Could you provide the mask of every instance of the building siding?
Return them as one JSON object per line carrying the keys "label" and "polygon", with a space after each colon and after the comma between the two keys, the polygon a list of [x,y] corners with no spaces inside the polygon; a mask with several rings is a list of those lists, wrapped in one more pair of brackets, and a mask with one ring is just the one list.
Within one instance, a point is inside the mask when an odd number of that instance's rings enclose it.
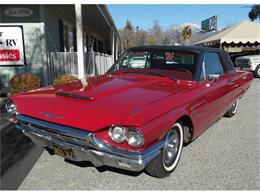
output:
{"label": "building siding", "polygon": [[[9,86],[9,82],[10,78],[14,76],[16,74],[22,72],[29,72],[33,73],[37,75],[41,78],[41,83],[43,84],[44,82],[43,77],[44,79],[43,66],[43,60],[44,56],[42,55],[46,54],[42,51],[42,42],[43,40],[41,39],[42,35],[41,30],[41,25],[45,25],[42,23],[16,23],[16,25],[23,25],[24,35],[25,52],[26,60],[26,65],[25,67],[21,66],[17,67],[0,67],[1,71],[0,72],[1,84],[2,82],[3,87],[8,88]],[[11,23],[6,23],[9,25],[14,25]]]}

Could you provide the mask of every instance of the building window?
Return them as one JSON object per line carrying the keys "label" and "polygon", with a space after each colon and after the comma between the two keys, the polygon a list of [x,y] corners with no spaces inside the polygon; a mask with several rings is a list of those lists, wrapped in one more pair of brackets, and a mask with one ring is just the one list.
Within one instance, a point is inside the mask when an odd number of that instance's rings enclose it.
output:
{"label": "building window", "polygon": [[76,31],[74,27],[73,29],[73,26],[63,20],[59,19],[59,27],[60,45],[60,51],[63,52],[67,52],[76,51],[77,46],[76,45]]}
{"label": "building window", "polygon": [[103,46],[103,42],[102,42],[98,40],[98,50],[100,53],[104,53]]}
{"label": "building window", "polygon": [[77,39],[76,32],[76,28],[73,28],[73,43],[74,51],[77,52]]}
{"label": "building window", "polygon": [[63,23],[63,37],[64,47],[63,51],[66,52],[70,51],[69,50],[69,37],[68,26],[67,25]]}

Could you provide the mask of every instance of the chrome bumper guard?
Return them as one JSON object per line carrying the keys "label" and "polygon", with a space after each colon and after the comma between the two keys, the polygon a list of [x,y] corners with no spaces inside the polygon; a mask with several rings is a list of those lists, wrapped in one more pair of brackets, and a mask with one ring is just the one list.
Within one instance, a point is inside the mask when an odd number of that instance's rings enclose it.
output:
{"label": "chrome bumper guard", "polygon": [[16,117],[17,121],[16,128],[22,130],[24,134],[32,140],[35,144],[40,146],[48,150],[54,150],[55,146],[61,147],[72,150],[74,155],[73,158],[68,158],[69,160],[78,161],[89,161],[96,167],[104,166],[104,165],[127,170],[134,171],[140,171],[144,169],[149,163],[153,159],[160,154],[161,150],[164,145],[164,140],[150,147],[142,152],[136,152],[125,150],[120,149],[110,145],[106,143],[95,137],[95,135],[90,132],[57,124],[52,123],[30,117],[23,115],[17,115]]}

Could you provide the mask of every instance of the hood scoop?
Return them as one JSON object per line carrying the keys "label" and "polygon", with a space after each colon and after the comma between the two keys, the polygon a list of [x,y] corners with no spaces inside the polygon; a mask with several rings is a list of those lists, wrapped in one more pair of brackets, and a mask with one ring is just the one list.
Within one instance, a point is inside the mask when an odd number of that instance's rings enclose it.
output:
{"label": "hood scoop", "polygon": [[85,100],[94,101],[94,98],[93,97],[85,96],[78,94],[67,92],[59,91],[61,92],[56,92],[56,95],[68,97],[72,98],[81,99]]}

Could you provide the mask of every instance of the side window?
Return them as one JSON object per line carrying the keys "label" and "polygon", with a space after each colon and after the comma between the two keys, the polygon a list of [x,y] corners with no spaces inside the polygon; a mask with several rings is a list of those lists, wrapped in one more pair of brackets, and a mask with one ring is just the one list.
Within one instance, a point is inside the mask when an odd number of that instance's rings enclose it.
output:
{"label": "side window", "polygon": [[205,53],[204,58],[204,63],[205,77],[207,78],[208,75],[213,74],[223,74],[223,70],[219,57],[220,56],[216,53]]}
{"label": "side window", "polygon": [[221,53],[221,58],[224,63],[224,67],[226,72],[234,71],[234,69],[235,69],[232,61],[228,53],[224,52]]}

